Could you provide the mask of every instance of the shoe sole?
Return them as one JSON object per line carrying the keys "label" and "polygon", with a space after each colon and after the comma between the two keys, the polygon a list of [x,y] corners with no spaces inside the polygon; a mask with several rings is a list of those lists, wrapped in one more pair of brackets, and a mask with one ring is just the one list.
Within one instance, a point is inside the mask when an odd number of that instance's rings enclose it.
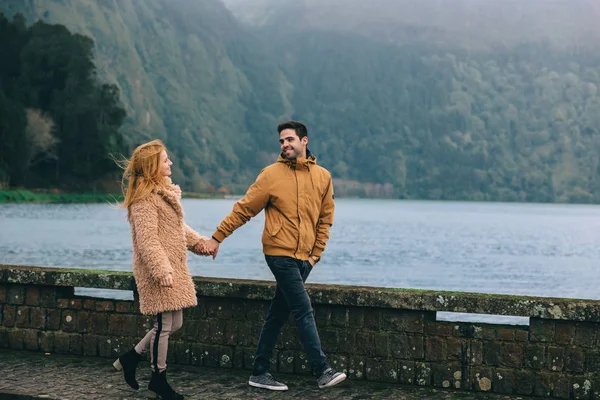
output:
{"label": "shoe sole", "polygon": [[159,397],[160,396],[156,393],[150,390],[148,390],[148,395],[146,396],[150,399],[158,399]]}
{"label": "shoe sole", "polygon": [[117,359],[113,364],[114,368],[118,371],[122,371],[123,367],[122,368],[122,364],[121,364],[119,359]]}
{"label": "shoe sole", "polygon": [[285,386],[273,386],[265,385],[249,381],[248,384],[253,387],[265,389],[275,391],[287,391],[289,387]]}
{"label": "shoe sole", "polygon": [[319,388],[323,389],[324,388],[328,388],[336,385],[342,382],[347,378],[346,374],[342,373],[337,377],[335,378],[331,381],[325,385],[319,385]]}

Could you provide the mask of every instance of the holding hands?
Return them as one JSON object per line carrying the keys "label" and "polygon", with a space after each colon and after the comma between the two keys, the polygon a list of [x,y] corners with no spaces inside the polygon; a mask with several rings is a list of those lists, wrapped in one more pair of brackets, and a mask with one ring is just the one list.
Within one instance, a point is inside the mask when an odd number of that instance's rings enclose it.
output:
{"label": "holding hands", "polygon": [[219,248],[219,244],[216,240],[212,238],[208,240],[203,240],[199,242],[196,246],[195,253],[205,256],[212,256],[213,260],[216,258]]}

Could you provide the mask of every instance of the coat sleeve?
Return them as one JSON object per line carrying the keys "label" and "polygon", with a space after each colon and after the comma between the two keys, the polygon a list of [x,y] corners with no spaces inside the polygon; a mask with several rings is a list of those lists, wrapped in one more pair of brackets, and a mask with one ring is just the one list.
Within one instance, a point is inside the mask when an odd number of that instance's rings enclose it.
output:
{"label": "coat sleeve", "polygon": [[167,277],[167,275],[173,272],[173,269],[166,252],[158,237],[158,210],[156,205],[150,201],[141,201],[134,204],[130,207],[130,214],[129,218],[135,232],[134,241],[134,245],[143,263],[148,269],[152,277],[156,280],[160,280]]}
{"label": "coat sleeve", "polygon": [[190,226],[184,223],[184,227],[186,239],[186,245],[187,249],[195,253],[196,254],[200,254],[197,249],[197,245],[204,241],[209,240],[209,238],[201,235],[190,227]]}
{"label": "coat sleeve", "polygon": [[329,181],[326,193],[321,203],[319,218],[316,228],[316,236],[315,243],[310,254],[320,258],[325,248],[330,235],[330,228],[333,224],[335,207],[333,185],[331,177],[329,175]]}
{"label": "coat sleeve", "polygon": [[222,242],[226,238],[260,212],[267,206],[270,196],[269,190],[270,186],[270,180],[267,171],[263,169],[253,184],[249,188],[244,198],[235,203],[232,211],[221,223],[212,235],[218,242]]}

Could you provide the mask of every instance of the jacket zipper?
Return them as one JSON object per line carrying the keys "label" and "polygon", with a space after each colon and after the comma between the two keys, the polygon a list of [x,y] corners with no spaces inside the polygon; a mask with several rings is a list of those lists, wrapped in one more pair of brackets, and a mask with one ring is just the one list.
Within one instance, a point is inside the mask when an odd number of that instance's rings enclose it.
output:
{"label": "jacket zipper", "polygon": [[299,210],[299,182],[297,173],[297,169],[294,169],[295,179],[296,177],[297,191],[296,190],[297,198],[297,212],[299,224],[298,227],[298,236],[297,247],[295,251],[294,256],[297,257],[297,253],[299,248],[301,233],[301,220]]}

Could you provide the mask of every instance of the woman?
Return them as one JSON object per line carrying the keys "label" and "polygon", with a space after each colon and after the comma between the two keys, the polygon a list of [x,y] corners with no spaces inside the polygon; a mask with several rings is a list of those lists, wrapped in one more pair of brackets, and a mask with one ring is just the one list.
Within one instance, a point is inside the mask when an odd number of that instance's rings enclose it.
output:
{"label": "woman", "polygon": [[207,255],[204,248],[206,237],[201,236],[185,223],[183,211],[180,203],[181,191],[177,185],[172,184],[170,179],[172,162],[169,160],[165,146],[159,139],[136,147],[130,160],[125,161],[122,185],[125,198],[122,207],[127,208],[133,243],[133,272],[139,294],[140,310],[142,314],[155,316],[155,325],[135,347],[118,358],[113,365],[118,370],[123,370],[126,382],[133,388],[137,390],[139,386],[135,378],[136,367],[142,353],[150,349],[152,376],[148,386],[151,395],[160,396],[164,399],[183,399],[182,395],[175,392],[166,381],[166,363],[169,335],[182,327],[182,309],[197,306],[195,287],[187,266],[187,249],[199,255]]}

